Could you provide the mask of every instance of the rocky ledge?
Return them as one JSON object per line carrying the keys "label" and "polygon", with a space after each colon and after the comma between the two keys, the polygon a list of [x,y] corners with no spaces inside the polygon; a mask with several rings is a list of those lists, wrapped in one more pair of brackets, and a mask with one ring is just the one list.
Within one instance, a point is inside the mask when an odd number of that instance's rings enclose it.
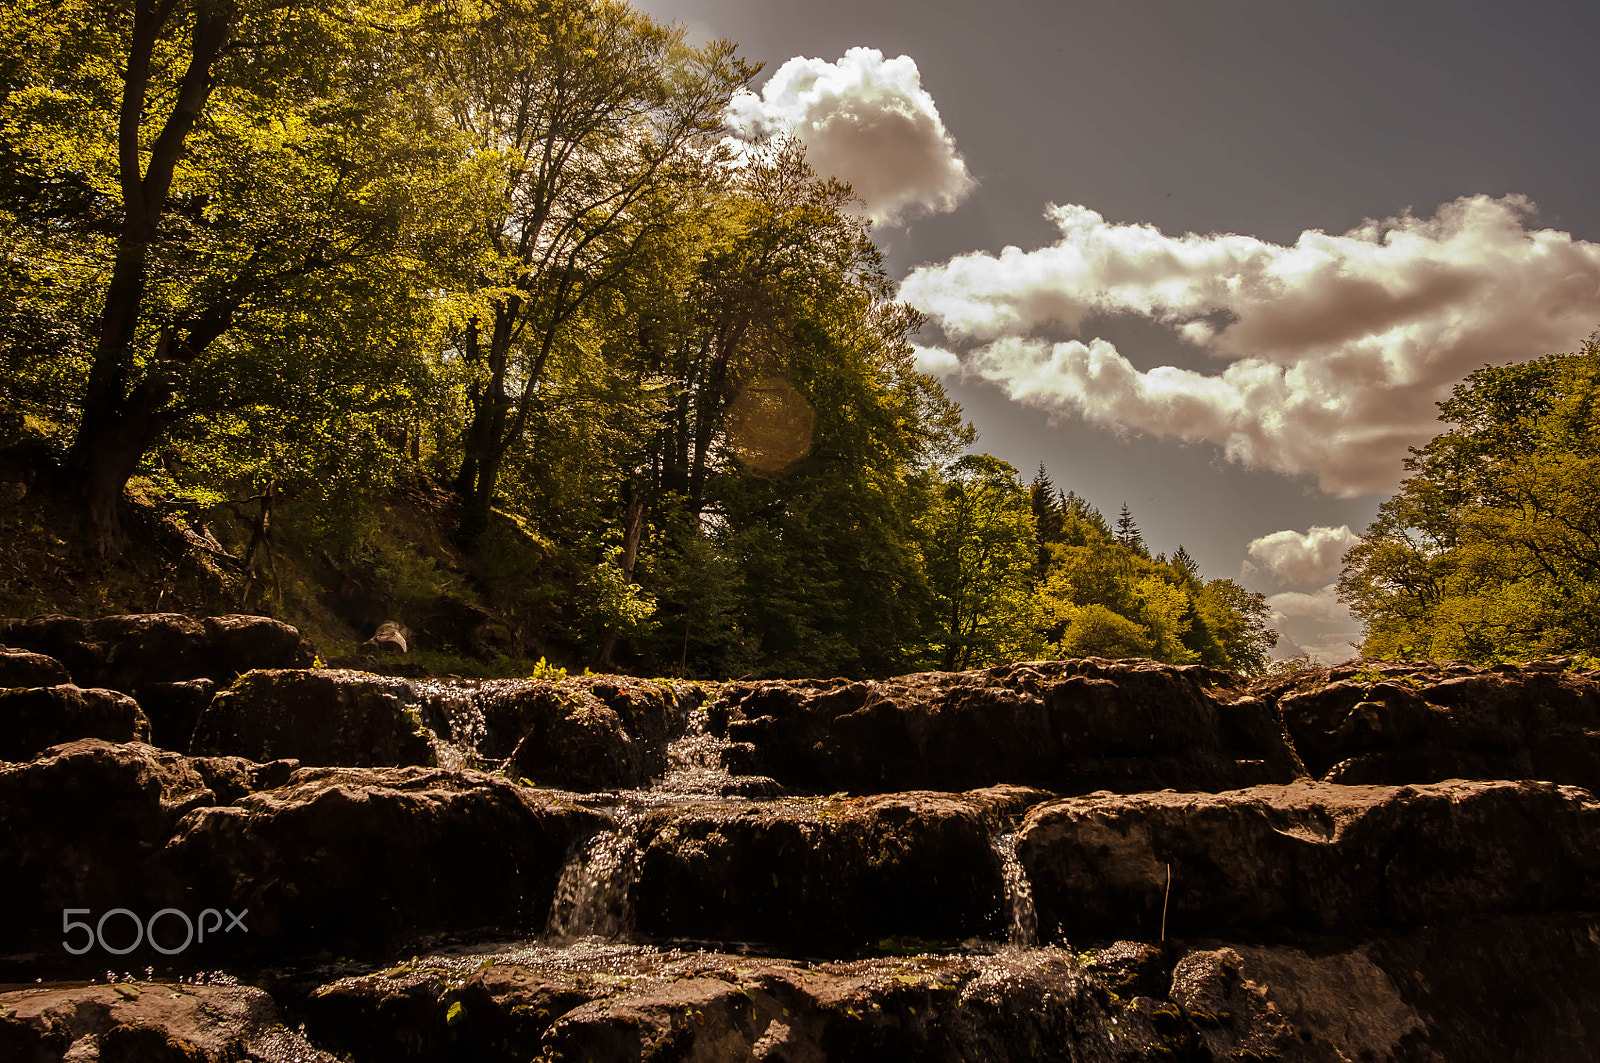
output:
{"label": "rocky ledge", "polygon": [[1372,662],[1255,683],[1212,670],[1132,661],[1060,661],[873,681],[738,682],[709,687],[606,676],[472,683],[309,668],[310,650],[293,630],[263,618],[152,617],[56,618],[0,623],[0,857],[0,1058],[91,1060],[1064,1060],[1587,1061],[1600,1031],[1600,676],[1557,661],[1493,668]]}

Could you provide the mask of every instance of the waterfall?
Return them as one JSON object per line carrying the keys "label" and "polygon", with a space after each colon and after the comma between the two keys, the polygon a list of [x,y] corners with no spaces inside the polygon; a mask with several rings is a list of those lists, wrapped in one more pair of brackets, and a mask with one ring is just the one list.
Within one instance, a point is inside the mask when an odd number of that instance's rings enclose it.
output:
{"label": "waterfall", "polygon": [[408,685],[411,696],[421,711],[421,717],[432,733],[432,742],[438,766],[450,770],[478,767],[481,745],[487,733],[486,720],[477,684],[472,682],[436,680],[413,680]]}
{"label": "waterfall", "polygon": [[1016,833],[1012,832],[991,836],[991,847],[1000,860],[1004,879],[1006,913],[1009,921],[1008,944],[1015,948],[1029,948],[1036,945],[1038,924],[1030,882],[1016,855]]}
{"label": "waterfall", "polygon": [[563,944],[586,938],[625,939],[632,929],[633,917],[631,890],[638,876],[640,855],[632,812],[622,809],[613,811],[616,827],[600,832],[572,854],[560,874],[547,926],[547,941]]}
{"label": "waterfall", "polygon": [[728,741],[711,733],[708,726],[709,712],[702,708],[694,711],[687,720],[684,733],[670,742],[667,749],[667,768],[665,774],[650,787],[652,791],[660,794],[717,796],[734,780],[723,764],[723,755],[730,745]]}

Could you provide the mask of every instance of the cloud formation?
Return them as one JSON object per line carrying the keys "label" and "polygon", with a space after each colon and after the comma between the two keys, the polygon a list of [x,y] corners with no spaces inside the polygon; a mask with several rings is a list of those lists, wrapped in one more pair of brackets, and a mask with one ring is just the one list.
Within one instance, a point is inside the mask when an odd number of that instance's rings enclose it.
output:
{"label": "cloud formation", "polygon": [[[913,271],[902,284],[901,297],[928,315],[961,352],[963,369],[1002,386],[1016,402],[1076,413],[1096,424],[1219,445],[1229,461],[1290,476],[1309,475],[1328,493],[1347,496],[1394,489],[1407,446],[1419,445],[1438,431],[1435,403],[1472,369],[1573,349],[1600,323],[1600,246],[1557,231],[1527,227],[1534,207],[1526,198],[1477,196],[1457,198],[1426,219],[1407,214],[1364,223],[1341,236],[1308,229],[1289,247],[1239,235],[1166,235],[1152,226],[1110,223],[1086,206],[1052,206],[1047,213],[1061,233],[1058,242],[1038,250],[967,254]],[[1135,315],[1157,322],[1225,364],[1217,374],[1165,366],[1141,371],[1112,344],[1096,337],[1053,343],[1047,333],[1078,335],[1098,316]]]}
{"label": "cloud formation", "polygon": [[1248,553],[1274,575],[1285,582],[1298,584],[1327,582],[1341,571],[1343,554],[1360,541],[1360,537],[1346,525],[1338,528],[1314,526],[1304,533],[1291,530],[1278,531],[1252,540],[1248,545]]}
{"label": "cloud formation", "polygon": [[1363,635],[1359,623],[1337,597],[1337,585],[1330,583],[1313,593],[1287,592],[1271,595],[1267,599],[1272,621],[1280,633],[1277,655],[1284,657],[1307,653],[1324,664],[1340,662],[1357,655]]}
{"label": "cloud formation", "polygon": [[932,96],[922,88],[917,63],[907,55],[887,60],[879,50],[857,47],[832,64],[816,58],[792,57],[771,76],[759,95],[746,91],[737,94],[728,108],[727,125],[738,142],[757,142],[790,133],[806,145],[808,162],[820,173],[833,175],[852,184],[874,222],[900,223],[920,214],[953,211],[975,184],[941,119]]}

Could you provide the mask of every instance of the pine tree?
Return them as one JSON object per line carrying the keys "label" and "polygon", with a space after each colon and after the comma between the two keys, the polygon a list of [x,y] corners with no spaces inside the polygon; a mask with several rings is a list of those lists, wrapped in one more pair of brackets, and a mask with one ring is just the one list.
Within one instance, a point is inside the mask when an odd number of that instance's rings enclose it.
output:
{"label": "pine tree", "polygon": [[1116,532],[1115,539],[1118,544],[1143,554],[1147,552],[1139,529],[1126,502],[1124,500],[1116,524]]}

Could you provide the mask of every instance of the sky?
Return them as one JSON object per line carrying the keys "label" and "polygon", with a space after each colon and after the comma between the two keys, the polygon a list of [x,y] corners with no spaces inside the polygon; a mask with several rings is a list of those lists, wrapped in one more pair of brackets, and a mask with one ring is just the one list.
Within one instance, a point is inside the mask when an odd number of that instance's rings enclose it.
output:
{"label": "sky", "polygon": [[900,292],[929,319],[916,341],[920,367],[938,376],[980,432],[977,448],[1011,462],[1027,481],[1042,461],[1055,484],[1084,496],[1112,518],[1127,503],[1153,552],[1186,547],[1208,577],[1227,576],[1269,596],[1282,657],[1306,651],[1327,662],[1354,656],[1361,629],[1333,594],[1342,558],[1404,476],[1403,458],[1441,429],[1434,404],[1471,370],[1574,349],[1600,325],[1600,146],[1592,116],[1600,91],[1600,4],[1498,0],[1121,0],[1101,3],[842,0],[634,0],[645,13],[684,25],[693,39],[730,38],[765,69],[728,111],[729,135],[750,139],[784,131],[804,141],[813,166],[852,182]]}

